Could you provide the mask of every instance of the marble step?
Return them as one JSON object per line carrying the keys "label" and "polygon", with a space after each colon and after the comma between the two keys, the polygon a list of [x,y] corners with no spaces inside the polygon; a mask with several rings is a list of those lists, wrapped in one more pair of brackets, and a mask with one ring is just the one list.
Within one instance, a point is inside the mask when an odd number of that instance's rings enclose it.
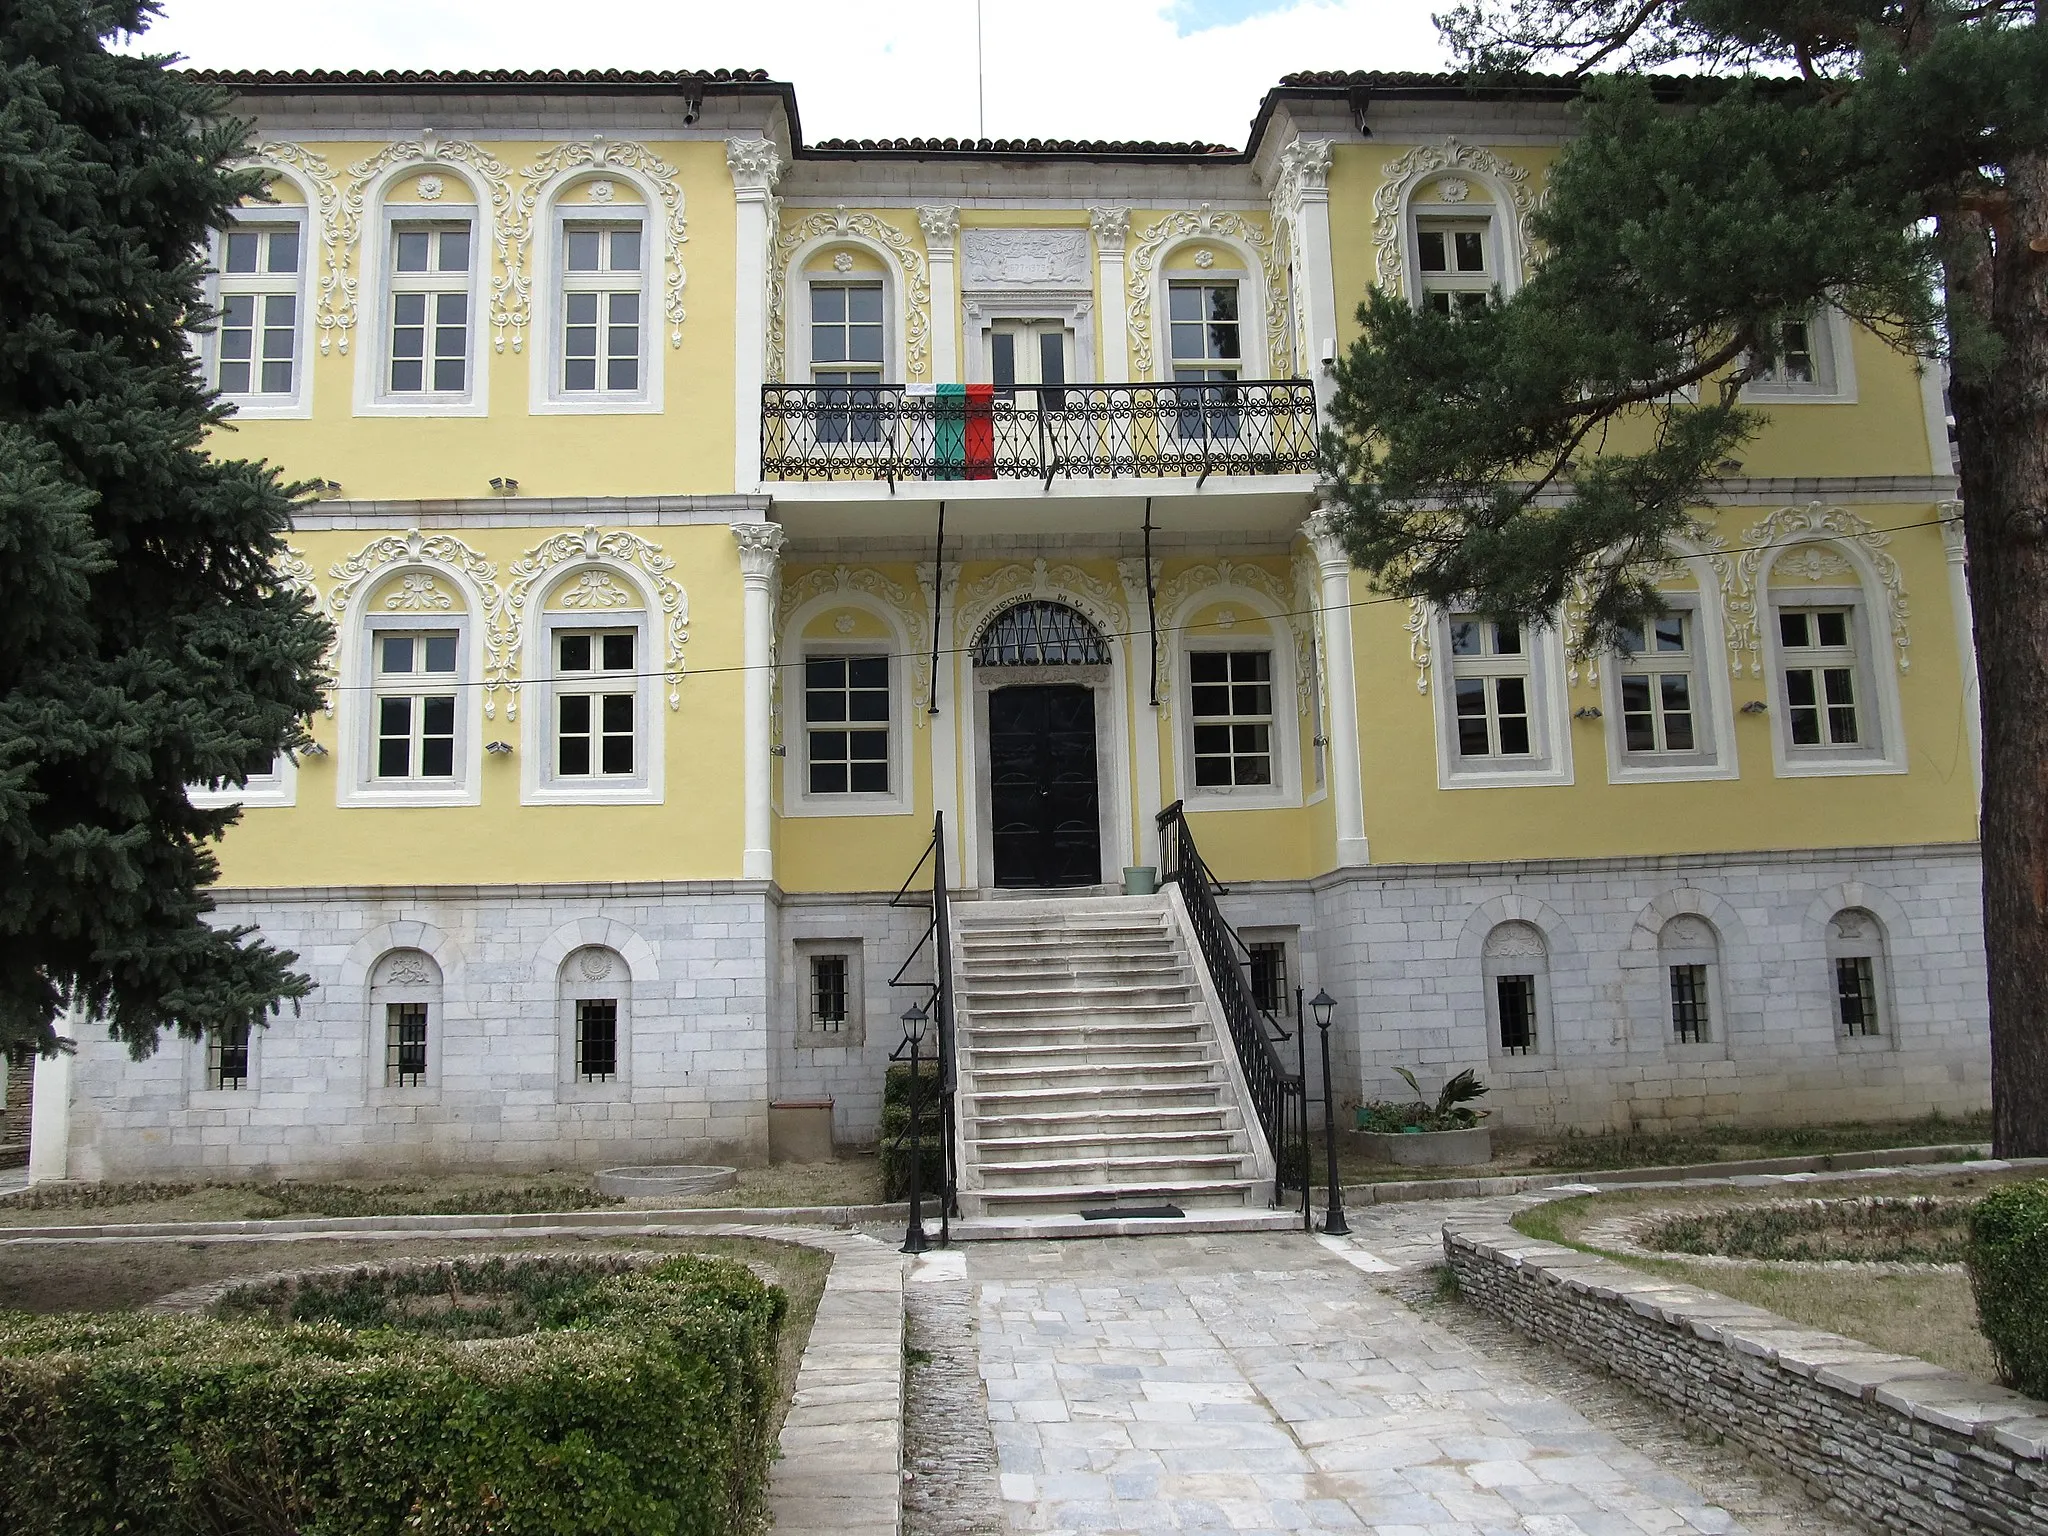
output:
{"label": "marble step", "polygon": [[1211,1085],[1218,1093],[1228,1092],[1229,1082],[1219,1057],[1186,1060],[1134,1060],[1107,1062],[1090,1060],[1060,1064],[1035,1064],[1023,1067],[972,1067],[972,1081],[976,1096],[991,1092],[1039,1089],[1062,1090],[1090,1087],[1131,1087]]}
{"label": "marble step", "polygon": [[1239,1157],[1249,1155],[1244,1136],[1234,1131],[1219,1129],[1112,1133],[1095,1130],[1071,1134],[991,1137],[976,1136],[974,1126],[968,1126],[966,1137],[984,1167],[1062,1159],[1093,1159],[1154,1158],[1188,1154]]}
{"label": "marble step", "polygon": [[1106,1105],[1077,1110],[1030,1109],[967,1117],[963,1120],[968,1136],[993,1140],[1049,1138],[1087,1134],[1106,1136],[1128,1134],[1235,1134],[1242,1126],[1235,1105],[1227,1102],[1207,1105],[1172,1106],[1149,1104],[1126,1107]]}
{"label": "marble step", "polygon": [[1148,1107],[1198,1109],[1219,1112],[1235,1107],[1226,1083],[1214,1080],[1163,1082],[1148,1080],[1140,1083],[1064,1083],[1054,1086],[1027,1086],[1010,1083],[996,1088],[975,1081],[972,1092],[963,1095],[962,1117],[981,1120],[1037,1113],[1124,1114]]}
{"label": "marble step", "polygon": [[1245,1154],[1227,1151],[1219,1154],[1173,1154],[1158,1156],[1068,1157],[1028,1161],[989,1162],[981,1164],[983,1192],[1032,1188],[1092,1185],[1112,1187],[1168,1181],[1186,1183],[1214,1179],[1230,1179],[1245,1175]]}
{"label": "marble step", "polygon": [[1152,1203],[1173,1204],[1185,1209],[1250,1205],[1264,1193],[1263,1180],[1246,1179],[1148,1180],[1125,1184],[1083,1182],[1063,1187],[1045,1186],[982,1190],[981,1197],[988,1210],[1009,1213],[1025,1210],[1068,1211]]}

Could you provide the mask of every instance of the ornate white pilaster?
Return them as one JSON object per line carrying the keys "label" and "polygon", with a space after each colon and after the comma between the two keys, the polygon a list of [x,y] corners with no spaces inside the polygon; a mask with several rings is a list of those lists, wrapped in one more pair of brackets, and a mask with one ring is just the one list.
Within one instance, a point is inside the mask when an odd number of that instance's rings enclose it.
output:
{"label": "ornate white pilaster", "polygon": [[969,883],[964,862],[967,843],[959,775],[960,747],[966,727],[963,720],[953,617],[960,566],[952,561],[938,566],[926,561],[917,567],[918,584],[928,612],[935,607],[934,642],[939,654],[932,672],[930,699],[913,697],[907,701],[913,711],[927,711],[937,705],[927,735],[931,757],[933,807],[946,816],[948,875],[955,887]]}
{"label": "ornate white pilaster", "polygon": [[1332,385],[1322,363],[1326,352],[1333,352],[1338,331],[1328,207],[1328,181],[1333,149],[1328,140],[1298,139],[1282,150],[1271,200],[1275,223],[1287,228],[1301,330],[1296,347],[1306,347],[1307,355],[1296,358],[1298,371],[1315,382],[1319,405],[1327,406]]}
{"label": "ornate white pilaster", "polygon": [[1958,662],[1963,688],[1963,703],[1974,779],[1980,798],[1982,786],[1982,757],[1979,682],[1972,601],[1968,581],[1967,550],[1964,522],[1964,503],[1952,499],[1936,504],[1948,565],[1949,587],[1956,628]]}
{"label": "ornate white pilaster", "polygon": [[1121,383],[1130,381],[1126,293],[1126,250],[1131,212],[1126,208],[1106,207],[1090,209],[1090,227],[1094,234],[1099,268],[1099,290],[1098,305],[1100,340],[1099,381],[1106,383]]}
{"label": "ornate white pilaster", "polygon": [[1301,531],[1315,554],[1321,579],[1321,636],[1328,696],[1329,786],[1335,825],[1337,862],[1342,867],[1370,862],[1362,812],[1362,780],[1351,623],[1350,560],[1336,531],[1335,511],[1326,506],[1308,518]]}
{"label": "ornate white pilaster", "polygon": [[959,353],[960,309],[956,259],[960,210],[953,206],[919,206],[916,214],[926,242],[931,313],[932,382],[953,383],[962,382]]}
{"label": "ornate white pilaster", "polygon": [[744,819],[742,878],[768,879],[773,877],[771,797],[774,599],[785,532],[779,525],[763,522],[733,524],[743,581]]}
{"label": "ornate white pilaster", "polygon": [[[1137,632],[1141,617],[1147,614],[1147,588],[1145,562],[1142,557],[1121,559],[1116,563],[1131,618],[1126,671],[1135,741],[1133,757],[1136,801],[1133,819],[1134,848],[1129,861],[1139,865],[1157,862],[1156,819],[1164,803],[1159,740],[1162,710],[1150,704],[1150,635]],[[1152,561],[1155,589],[1161,562]]]}
{"label": "ornate white pilaster", "polygon": [[727,160],[733,178],[736,206],[735,373],[735,491],[750,492],[760,481],[760,433],[761,391],[766,378],[770,278],[769,265],[778,216],[774,190],[781,172],[781,151],[771,139],[728,139]]}

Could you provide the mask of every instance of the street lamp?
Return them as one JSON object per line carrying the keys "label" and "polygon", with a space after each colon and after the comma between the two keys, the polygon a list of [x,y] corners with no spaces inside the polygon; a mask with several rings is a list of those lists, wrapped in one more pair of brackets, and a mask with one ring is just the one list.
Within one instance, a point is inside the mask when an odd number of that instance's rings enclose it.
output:
{"label": "street lamp", "polygon": [[1349,1229],[1342,1206],[1335,1139],[1336,1129],[1332,1086],[1329,1037],[1337,1001],[1323,988],[1308,1004],[1320,1033],[1327,1169],[1328,1201],[1322,1230],[1329,1235],[1348,1235]]}
{"label": "street lamp", "polygon": [[915,1254],[927,1251],[929,1244],[922,1222],[920,1106],[921,1076],[919,1051],[925,1028],[928,1009],[921,1003],[910,1007],[902,1016],[910,1057],[909,1124],[910,1134],[909,1216],[901,1252]]}

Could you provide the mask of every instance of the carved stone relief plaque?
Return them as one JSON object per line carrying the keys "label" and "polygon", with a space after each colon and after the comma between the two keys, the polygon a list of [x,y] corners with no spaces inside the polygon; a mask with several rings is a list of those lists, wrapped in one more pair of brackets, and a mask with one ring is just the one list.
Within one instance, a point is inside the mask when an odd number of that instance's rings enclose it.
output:
{"label": "carved stone relief plaque", "polygon": [[1078,229],[993,229],[969,227],[962,232],[964,288],[1089,290],[1092,286],[1088,231]]}

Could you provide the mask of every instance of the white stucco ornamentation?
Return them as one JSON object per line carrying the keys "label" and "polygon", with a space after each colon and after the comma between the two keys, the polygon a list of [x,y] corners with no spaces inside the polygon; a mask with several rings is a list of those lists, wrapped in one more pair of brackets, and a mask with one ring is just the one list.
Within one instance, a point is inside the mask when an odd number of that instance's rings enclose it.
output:
{"label": "white stucco ornamentation", "polygon": [[1106,251],[1113,250],[1121,255],[1128,237],[1130,222],[1130,209],[1121,207],[1099,207],[1089,209],[1090,228],[1100,248]]}
{"label": "white stucco ornamentation", "polygon": [[920,206],[917,210],[918,223],[929,245],[941,242],[950,242],[958,235],[960,227],[959,207],[950,205]]}
{"label": "white stucco ornamentation", "polygon": [[811,240],[834,235],[852,236],[883,248],[897,264],[901,280],[899,296],[905,322],[905,381],[925,382],[930,376],[931,295],[926,258],[903,230],[873,214],[840,207],[806,216],[784,229],[776,240],[770,267],[770,291],[768,321],[768,382],[780,382],[783,378],[787,324],[786,310],[790,263],[797,250]]}
{"label": "white stucco ornamentation", "polygon": [[[1292,601],[1291,584],[1263,566],[1224,558],[1184,568],[1154,588],[1162,626],[1182,623],[1183,610],[1207,591],[1236,588],[1255,592],[1270,603],[1275,617],[1270,622],[1277,628],[1284,625],[1294,647],[1294,674],[1299,712],[1309,713],[1313,688],[1312,615]],[[1174,698],[1173,647],[1162,646],[1160,657],[1162,711],[1171,713]],[[1225,630],[1234,627],[1241,616],[1227,607],[1217,613],[1216,623]]]}
{"label": "white stucco ornamentation", "polygon": [[[870,568],[837,565],[812,568],[781,586],[779,612],[792,618],[815,599],[830,594],[861,594],[887,609],[902,627],[909,650],[910,699],[914,702],[929,698],[931,683],[930,605],[906,587]],[[920,707],[910,710],[914,724],[922,729],[926,714]],[[847,633],[855,626],[849,616],[841,615],[840,632]],[[786,638],[793,643],[801,638],[793,632]]]}
{"label": "white stucco ornamentation", "polygon": [[1427,694],[1429,690],[1432,653],[1430,611],[1427,601],[1419,595],[1410,599],[1408,616],[1404,624],[1404,631],[1408,634],[1411,660],[1417,671],[1416,685],[1418,693]]}
{"label": "white stucco ornamentation", "polygon": [[634,570],[653,593],[661,615],[668,705],[672,711],[680,709],[689,619],[688,593],[671,576],[677,562],[662,553],[661,547],[625,530],[600,531],[588,524],[578,533],[558,534],[526,552],[511,565],[499,618],[492,630],[492,660],[510,694],[507,717],[516,719],[519,687],[518,659],[527,606],[537,588],[559,568],[587,562],[597,568],[579,573],[577,584],[562,600],[565,608],[619,607],[637,597],[605,564]]}
{"label": "white stucco ornamentation", "polygon": [[[328,609],[338,617],[347,615],[361,593],[381,572],[394,565],[434,567],[465,579],[477,595],[481,611],[474,616],[483,633],[486,656],[482,702],[486,718],[495,718],[495,692],[508,678],[512,655],[502,640],[500,611],[503,603],[496,565],[455,536],[441,533],[429,535],[415,529],[403,534],[377,537],[356,554],[333,564],[328,573],[335,584],[328,597]],[[407,575],[408,590],[415,576],[411,571]]]}
{"label": "white stucco ornamentation", "polygon": [[1092,281],[1088,233],[1077,229],[1016,229],[970,228],[963,236],[963,287],[970,289],[1090,289]]}
{"label": "white stucco ornamentation", "polygon": [[421,572],[409,572],[400,577],[400,585],[384,599],[384,608],[393,611],[424,611],[447,610],[453,606],[453,596],[441,590],[433,575]]}
{"label": "white stucco ornamentation", "polygon": [[[1733,673],[1739,677],[1746,656],[1751,676],[1762,676],[1762,654],[1759,620],[1765,600],[1763,588],[1772,573],[1790,560],[1789,569],[1816,582],[1829,576],[1861,578],[1855,562],[1845,551],[1858,551],[1881,591],[1868,595],[1882,606],[1882,632],[1889,634],[1898,672],[1910,672],[1910,635],[1908,601],[1900,568],[1887,549],[1891,538],[1851,510],[1815,502],[1802,507],[1786,505],[1745,531],[1725,607]],[[1810,556],[1819,575],[1810,574],[1806,562]]]}
{"label": "white stucco ornamentation", "polygon": [[1126,278],[1126,303],[1131,365],[1136,378],[1152,375],[1157,357],[1152,311],[1159,264],[1169,247],[1191,238],[1218,237],[1248,249],[1258,264],[1262,282],[1268,373],[1278,377],[1288,376],[1293,364],[1283,268],[1272,232],[1234,212],[1217,212],[1206,203],[1195,209],[1168,214],[1145,229],[1131,249]]}
{"label": "white stucco ornamentation", "polygon": [[[342,339],[345,352],[347,326],[353,322],[353,286],[347,284],[347,263],[336,235],[337,212],[340,196],[335,176],[326,158],[290,141],[266,141],[258,143],[243,164],[266,168],[289,167],[310,190],[309,209],[315,220],[306,233],[306,259],[310,263],[316,250],[320,255],[319,281],[312,302],[320,352],[327,354],[336,335]],[[348,320],[341,318],[346,297]]]}
{"label": "white stucco ornamentation", "polygon": [[1521,262],[1526,277],[1531,243],[1529,224],[1540,198],[1531,190],[1529,172],[1484,148],[1448,136],[1437,144],[1419,146],[1382,166],[1383,183],[1373,199],[1375,268],[1378,286],[1390,295],[1407,293],[1404,222],[1410,190],[1431,175],[1461,169],[1485,177],[1505,198],[1502,216],[1512,219],[1510,259]]}

